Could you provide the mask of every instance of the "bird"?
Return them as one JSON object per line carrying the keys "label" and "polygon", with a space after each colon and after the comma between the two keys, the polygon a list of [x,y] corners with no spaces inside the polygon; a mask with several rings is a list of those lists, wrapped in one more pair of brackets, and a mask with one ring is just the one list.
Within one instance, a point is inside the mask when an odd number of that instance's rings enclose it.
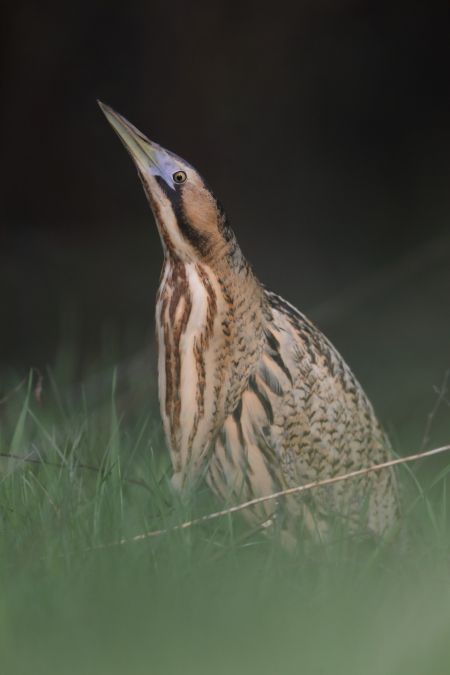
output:
{"label": "bird", "polygon": [[[268,289],[257,278],[240,247],[225,210],[199,172],[185,160],[152,141],[117,112],[99,100],[100,107],[133,160],[151,208],[163,247],[164,259],[156,302],[156,331],[158,359],[158,390],[161,416],[173,472],[170,483],[181,495],[205,480],[218,499],[228,504],[250,499],[382,463],[392,458],[392,449],[369,400],[349,366],[317,326],[290,303]],[[330,537],[336,524],[349,533],[361,533],[379,539],[397,527],[400,516],[399,488],[394,470],[388,469],[310,491],[307,496],[267,501],[246,511],[249,522],[278,527],[287,541],[297,541],[300,532],[319,539]]]}

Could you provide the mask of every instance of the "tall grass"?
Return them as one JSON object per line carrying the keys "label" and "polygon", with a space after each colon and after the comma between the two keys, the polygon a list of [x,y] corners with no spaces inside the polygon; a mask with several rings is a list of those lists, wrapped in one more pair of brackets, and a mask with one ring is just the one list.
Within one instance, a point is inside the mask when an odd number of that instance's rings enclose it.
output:
{"label": "tall grass", "polygon": [[450,546],[447,493],[450,461],[425,480],[418,467],[400,472],[405,492],[405,518],[410,534],[408,547],[357,544],[337,533],[334,542],[320,545],[310,542],[291,555],[260,531],[251,532],[238,516],[221,519],[187,530],[124,545],[109,545],[148,530],[167,527],[218,507],[205,487],[183,503],[176,499],[169,487],[170,469],[154,400],[149,396],[130,411],[124,403],[116,372],[111,371],[101,397],[81,387],[68,393],[50,373],[45,376],[42,400],[33,375],[18,391],[11,381],[11,394],[0,403],[0,452],[29,459],[2,458],[0,480],[0,673],[66,674],[223,673],[296,673],[445,675],[450,669]]}

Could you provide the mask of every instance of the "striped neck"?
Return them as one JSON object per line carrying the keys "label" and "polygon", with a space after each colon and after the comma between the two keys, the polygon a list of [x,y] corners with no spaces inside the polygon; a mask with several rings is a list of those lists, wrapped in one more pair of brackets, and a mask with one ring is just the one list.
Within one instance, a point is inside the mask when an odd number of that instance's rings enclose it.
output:
{"label": "striped neck", "polygon": [[263,337],[263,290],[239,250],[233,253],[233,258],[215,259],[214,264],[183,262],[172,256],[166,258],[156,306],[156,318],[158,349],[158,379],[160,404],[165,433],[174,469],[174,485],[181,487],[199,476],[207,464],[210,447],[225,419],[235,408],[261,353]]}

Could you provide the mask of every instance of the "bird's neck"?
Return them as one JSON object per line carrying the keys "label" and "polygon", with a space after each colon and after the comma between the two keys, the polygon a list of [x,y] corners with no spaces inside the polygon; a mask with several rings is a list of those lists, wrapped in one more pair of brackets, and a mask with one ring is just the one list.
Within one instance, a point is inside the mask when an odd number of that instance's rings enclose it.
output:
{"label": "bird's neck", "polygon": [[213,264],[185,262],[173,257],[167,257],[157,300],[156,318],[159,353],[158,362],[159,394],[162,417],[174,468],[174,482],[180,486],[200,473],[207,462],[209,449],[224,420],[235,408],[261,353],[263,337],[263,289],[244,260],[236,264],[228,259],[216,260]]}

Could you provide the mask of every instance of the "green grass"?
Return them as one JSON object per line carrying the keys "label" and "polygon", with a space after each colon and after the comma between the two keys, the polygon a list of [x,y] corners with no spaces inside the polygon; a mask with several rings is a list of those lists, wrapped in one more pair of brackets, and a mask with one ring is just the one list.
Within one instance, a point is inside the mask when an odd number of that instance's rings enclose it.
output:
{"label": "green grass", "polygon": [[157,528],[165,528],[218,507],[205,487],[186,503],[178,502],[169,488],[170,468],[153,396],[144,396],[139,404],[128,406],[127,389],[113,372],[102,380],[100,393],[89,387],[66,388],[63,375],[46,374],[41,404],[35,398],[36,375],[15,392],[13,377],[7,387],[13,392],[0,405],[0,451],[47,462],[28,463],[2,458],[0,480],[0,674],[30,673],[52,675],[133,673],[232,674],[298,673],[443,675],[450,672],[450,548],[447,495],[450,458],[433,473],[421,475],[420,467],[400,471],[405,488],[405,517],[411,534],[409,547],[361,547],[337,534],[333,544],[303,546],[292,556],[259,532],[250,532],[239,516],[223,518],[188,530],[119,546],[108,544]]}

